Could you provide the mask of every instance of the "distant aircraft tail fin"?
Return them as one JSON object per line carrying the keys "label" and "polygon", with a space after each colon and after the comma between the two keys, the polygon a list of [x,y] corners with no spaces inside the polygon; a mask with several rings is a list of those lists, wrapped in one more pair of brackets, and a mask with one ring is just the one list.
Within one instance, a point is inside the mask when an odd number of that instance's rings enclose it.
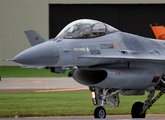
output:
{"label": "distant aircraft tail fin", "polygon": [[153,32],[156,38],[156,39],[165,40],[165,27],[163,26],[151,26]]}
{"label": "distant aircraft tail fin", "polygon": [[24,31],[32,47],[33,46],[34,46],[41,43],[45,42],[45,39],[40,36],[35,30],[27,30],[29,31]]}

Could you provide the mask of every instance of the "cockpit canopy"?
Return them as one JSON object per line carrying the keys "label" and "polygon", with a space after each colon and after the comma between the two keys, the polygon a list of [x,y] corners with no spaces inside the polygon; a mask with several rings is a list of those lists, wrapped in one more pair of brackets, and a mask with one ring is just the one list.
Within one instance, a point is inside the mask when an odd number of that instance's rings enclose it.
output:
{"label": "cockpit canopy", "polygon": [[87,19],[80,19],[82,20],[77,20],[67,25],[56,37],[57,39],[57,37],[68,39],[78,39],[89,38],[93,38],[105,35],[106,34],[107,34],[118,31],[120,31],[111,26],[106,24],[99,21]]}

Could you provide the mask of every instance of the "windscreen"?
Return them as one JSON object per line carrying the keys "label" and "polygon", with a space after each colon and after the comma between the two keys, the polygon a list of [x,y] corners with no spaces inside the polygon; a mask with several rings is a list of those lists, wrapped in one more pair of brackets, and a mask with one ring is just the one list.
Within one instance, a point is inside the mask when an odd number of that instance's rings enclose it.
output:
{"label": "windscreen", "polygon": [[110,26],[99,21],[86,19],[81,19],[83,20],[78,20],[73,22],[69,24],[58,34],[56,38],[59,37],[69,39],[78,39],[89,38],[93,38],[105,35],[106,34],[118,29],[116,29]]}
{"label": "windscreen", "polygon": [[66,26],[57,36],[57,37],[68,38],[78,39],[79,38],[92,38],[104,35],[106,30],[105,25],[102,23],[98,21],[92,20],[78,20],[76,21],[75,21]]}

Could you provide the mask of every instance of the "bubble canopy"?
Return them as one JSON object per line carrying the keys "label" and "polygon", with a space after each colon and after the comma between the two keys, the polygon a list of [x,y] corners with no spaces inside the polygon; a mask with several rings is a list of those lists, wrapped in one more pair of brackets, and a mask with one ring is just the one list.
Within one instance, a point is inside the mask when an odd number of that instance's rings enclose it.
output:
{"label": "bubble canopy", "polygon": [[77,20],[67,25],[56,37],[57,38],[71,39],[75,39],[92,38],[99,37],[104,35],[109,34],[113,32],[120,31],[115,28],[111,26],[106,24],[99,21],[87,19],[80,19],[82,20]]}

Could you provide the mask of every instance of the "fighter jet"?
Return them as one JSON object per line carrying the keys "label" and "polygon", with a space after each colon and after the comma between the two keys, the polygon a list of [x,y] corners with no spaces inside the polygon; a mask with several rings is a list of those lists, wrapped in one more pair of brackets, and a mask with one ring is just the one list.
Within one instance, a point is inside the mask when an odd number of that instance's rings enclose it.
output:
{"label": "fighter jet", "polygon": [[[145,118],[146,112],[165,92],[165,41],[149,38],[139,36],[124,32],[121,31],[105,23],[96,20],[86,19],[80,19],[82,20],[77,20],[69,24],[54,38],[50,40],[43,40],[35,31],[27,32],[27,36],[31,35],[33,37],[27,37],[31,40],[32,47],[22,52],[15,56],[12,60],[13,61],[20,64],[29,66],[50,68],[50,72],[60,73],[64,73],[66,69],[71,69],[71,74],[74,80],[81,84],[88,86],[92,94],[92,98],[93,104],[97,106],[94,112],[94,118],[106,118],[106,112],[103,106],[119,106],[119,94],[126,95],[144,95],[146,90],[149,93],[148,96],[144,102],[135,102],[132,107],[131,112],[132,118]],[[159,91],[158,95],[154,95],[156,90]],[[35,42],[33,41],[40,41],[41,42]]]}

